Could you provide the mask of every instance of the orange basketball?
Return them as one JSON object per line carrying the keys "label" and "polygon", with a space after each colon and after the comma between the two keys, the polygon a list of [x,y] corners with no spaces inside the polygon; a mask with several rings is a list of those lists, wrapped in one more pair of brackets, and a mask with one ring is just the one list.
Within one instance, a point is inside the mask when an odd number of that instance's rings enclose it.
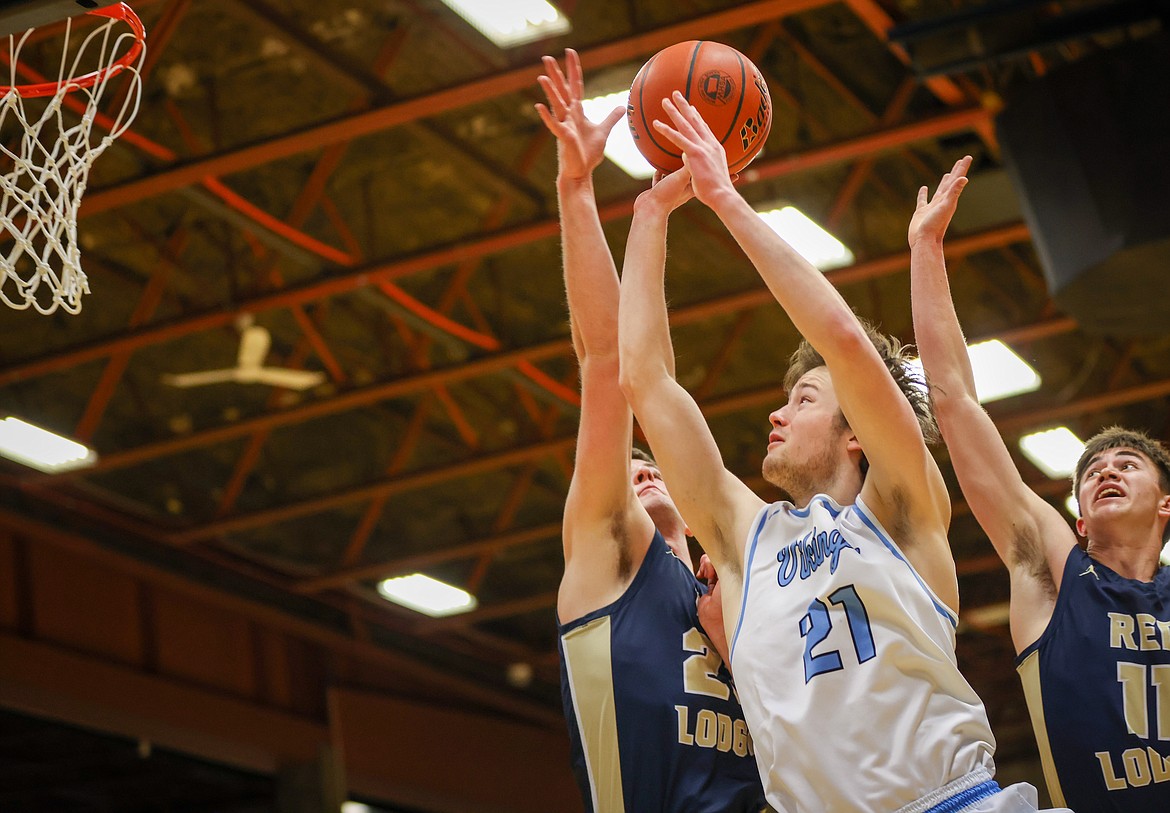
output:
{"label": "orange basketball", "polygon": [[677,89],[695,107],[724,147],[731,173],[742,171],[761,150],[769,133],[771,121],[771,104],[768,89],[758,69],[747,57],[732,47],[714,41],[687,41],[667,47],[651,58],[638,72],[631,87],[627,111],[627,121],[635,142],[643,156],[658,170],[671,172],[682,167],[680,150],[652,126],[652,120],[659,119],[671,123],[661,105],[662,100]]}

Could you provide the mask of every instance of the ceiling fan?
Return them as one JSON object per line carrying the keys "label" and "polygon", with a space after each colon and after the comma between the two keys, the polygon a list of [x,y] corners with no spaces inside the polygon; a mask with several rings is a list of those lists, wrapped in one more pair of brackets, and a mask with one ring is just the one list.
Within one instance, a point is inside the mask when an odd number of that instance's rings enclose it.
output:
{"label": "ceiling fan", "polygon": [[265,327],[254,324],[251,315],[246,314],[240,318],[237,324],[241,334],[236,366],[231,368],[162,376],[163,383],[176,387],[185,388],[227,382],[250,384],[261,384],[303,391],[324,382],[325,374],[320,372],[261,366],[271,344],[271,335]]}

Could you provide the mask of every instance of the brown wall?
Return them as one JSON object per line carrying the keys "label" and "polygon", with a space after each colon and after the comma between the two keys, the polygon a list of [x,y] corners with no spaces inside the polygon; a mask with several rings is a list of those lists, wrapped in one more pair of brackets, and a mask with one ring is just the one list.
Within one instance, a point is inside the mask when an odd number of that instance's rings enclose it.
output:
{"label": "brown wall", "polygon": [[[311,763],[330,745],[340,754],[351,792],[439,811],[574,811],[582,807],[568,768],[567,739],[555,715],[538,709],[526,720],[525,705],[453,676],[428,673],[429,667],[251,601],[117,554],[88,540],[0,511],[0,705],[116,734],[144,739],[205,759],[271,774],[282,766]],[[384,678],[384,692],[350,686],[324,676],[377,670]],[[430,677],[430,693],[422,697],[412,689]]]}

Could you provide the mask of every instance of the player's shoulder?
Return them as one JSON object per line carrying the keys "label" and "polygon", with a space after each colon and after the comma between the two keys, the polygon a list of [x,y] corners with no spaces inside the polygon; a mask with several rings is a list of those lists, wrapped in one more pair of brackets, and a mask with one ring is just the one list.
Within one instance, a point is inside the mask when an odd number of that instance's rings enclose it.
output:
{"label": "player's shoulder", "polygon": [[567,560],[558,591],[558,616],[563,626],[584,617],[617,612],[636,601],[662,602],[672,596],[688,596],[692,601],[699,583],[686,564],[675,556],[659,532],[651,525],[643,543],[624,547],[624,552],[607,551],[603,544],[592,556],[582,553]]}

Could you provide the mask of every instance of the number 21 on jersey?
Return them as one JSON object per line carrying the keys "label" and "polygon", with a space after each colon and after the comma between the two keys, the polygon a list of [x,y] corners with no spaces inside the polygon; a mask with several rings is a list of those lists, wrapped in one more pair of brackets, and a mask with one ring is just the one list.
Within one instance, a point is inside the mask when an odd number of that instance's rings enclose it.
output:
{"label": "number 21 on jersey", "polygon": [[[828,596],[828,604],[819,598],[814,598],[799,623],[800,636],[806,640],[803,658],[806,684],[817,675],[842,670],[843,664],[839,650],[813,652],[825,639],[832,629],[835,615],[839,624],[842,616],[851,635],[858,662],[862,664],[877,655],[869,620],[864,604],[852,584],[837,589]],[[830,605],[838,610],[832,611]]]}

